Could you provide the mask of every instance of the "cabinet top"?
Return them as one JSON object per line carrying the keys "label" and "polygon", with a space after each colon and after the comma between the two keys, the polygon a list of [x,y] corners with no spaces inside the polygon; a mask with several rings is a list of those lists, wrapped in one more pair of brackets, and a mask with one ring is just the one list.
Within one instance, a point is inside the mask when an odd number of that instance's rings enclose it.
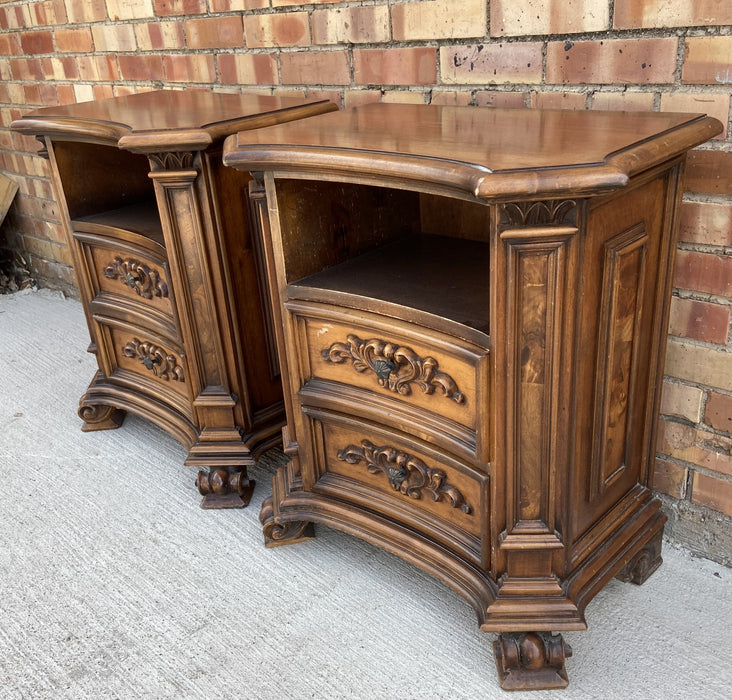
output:
{"label": "cabinet top", "polygon": [[122,149],[146,153],[177,149],[202,150],[214,142],[239,131],[258,128],[336,110],[337,106],[326,100],[309,100],[246,94],[217,93],[201,90],[174,91],[161,90],[75,104],[38,109],[12,122],[11,129],[25,134],[50,136],[59,140],[71,140],[117,146]]}
{"label": "cabinet top", "polygon": [[633,175],[676,156],[718,134],[723,127],[717,120],[697,114],[634,112],[576,111],[387,104],[371,104],[303,121],[230,136],[224,148],[224,162],[239,169],[254,171],[307,172],[316,177],[344,178],[436,189],[479,198],[501,198],[532,195],[595,194],[623,187]]}

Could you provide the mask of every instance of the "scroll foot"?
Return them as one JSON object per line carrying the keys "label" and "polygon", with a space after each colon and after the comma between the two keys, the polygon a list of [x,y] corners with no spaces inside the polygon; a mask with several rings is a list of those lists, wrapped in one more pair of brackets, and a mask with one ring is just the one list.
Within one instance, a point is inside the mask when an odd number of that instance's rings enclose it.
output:
{"label": "scroll foot", "polygon": [[571,647],[564,642],[561,634],[552,635],[546,632],[523,632],[519,633],[502,633],[494,644],[494,653],[501,687],[505,690],[535,690],[564,688],[569,684],[565,666],[565,659],[572,656]]}
{"label": "scroll foot", "polygon": [[123,422],[126,415],[126,411],[111,406],[100,404],[86,404],[80,406],[78,412],[79,417],[84,421],[81,430],[85,432],[89,432],[113,429],[120,427]]}
{"label": "scroll foot", "polygon": [[262,524],[265,543],[267,548],[315,539],[314,527],[312,522],[294,520],[290,521],[282,520],[276,515],[271,495],[263,503],[259,518]]}
{"label": "scroll foot", "polygon": [[200,505],[204,509],[219,509],[242,508],[249,504],[254,488],[255,482],[248,479],[246,468],[240,467],[220,467],[207,472],[199,471],[196,481],[196,485],[203,498]]}
{"label": "scroll foot", "polygon": [[620,581],[627,582],[631,582],[637,585],[642,585],[655,571],[662,563],[661,551],[663,530],[661,529],[621,570],[616,576]]}

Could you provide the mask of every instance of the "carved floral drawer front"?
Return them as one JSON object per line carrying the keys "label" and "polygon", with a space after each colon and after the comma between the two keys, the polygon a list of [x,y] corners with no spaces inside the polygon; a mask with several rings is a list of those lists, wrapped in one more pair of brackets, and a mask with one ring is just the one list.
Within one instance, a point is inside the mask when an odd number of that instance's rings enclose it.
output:
{"label": "carved floral drawer front", "polygon": [[337,488],[339,498],[349,498],[402,521],[411,520],[412,525],[427,532],[449,532],[451,537],[469,544],[474,556],[479,554],[479,540],[487,530],[488,477],[479,474],[457,460],[441,455],[380,427],[351,420],[340,422],[326,413],[310,412],[313,417],[313,429],[316,435],[316,443],[322,448],[321,471],[315,489]]}
{"label": "carved floral drawer front", "polygon": [[141,304],[148,308],[155,308],[172,319],[174,314],[171,295],[171,288],[164,258],[152,255],[147,251],[130,249],[112,243],[108,245],[85,245],[95,285],[101,294],[122,297]]}
{"label": "carved floral drawer front", "polygon": [[[434,338],[420,339],[409,335],[403,324],[392,322],[385,326],[335,322],[306,317],[304,330],[309,364],[304,376],[332,381],[355,387],[416,406],[472,429],[476,426],[478,402],[476,388],[481,385],[487,388],[487,352],[456,345],[453,340],[445,341],[435,333]],[[481,372],[486,372],[486,381],[480,382]]]}
{"label": "carved floral drawer front", "polygon": [[175,394],[187,398],[189,393],[184,359],[180,353],[170,344],[143,329],[132,330],[125,328],[119,328],[111,326],[102,326],[110,349],[114,367],[138,375],[139,390],[147,388],[153,393]]}

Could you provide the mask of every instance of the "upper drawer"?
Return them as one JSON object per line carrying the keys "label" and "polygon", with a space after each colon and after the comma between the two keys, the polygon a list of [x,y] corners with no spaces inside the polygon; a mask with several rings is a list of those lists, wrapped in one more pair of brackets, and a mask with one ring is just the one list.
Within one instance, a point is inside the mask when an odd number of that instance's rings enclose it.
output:
{"label": "upper drawer", "polygon": [[290,301],[287,306],[297,320],[301,383],[307,389],[309,384],[333,383],[360,390],[349,398],[350,410],[366,409],[372,400],[376,410],[383,410],[385,399],[400,404],[394,408],[414,415],[430,413],[439,430],[450,430],[450,424],[456,424],[456,437],[462,438],[468,429],[474,448],[480,406],[488,406],[489,367],[487,350],[438,332],[366,312],[338,309],[310,302]]}
{"label": "upper drawer", "polygon": [[100,226],[94,226],[94,231],[87,231],[84,222],[75,222],[75,239],[81,244],[87,269],[96,301],[101,303],[108,302],[112,305],[124,300],[146,316],[162,316],[159,321],[175,327],[175,313],[165,250],[160,244],[144,236],[127,231],[111,229],[103,235],[99,231]]}

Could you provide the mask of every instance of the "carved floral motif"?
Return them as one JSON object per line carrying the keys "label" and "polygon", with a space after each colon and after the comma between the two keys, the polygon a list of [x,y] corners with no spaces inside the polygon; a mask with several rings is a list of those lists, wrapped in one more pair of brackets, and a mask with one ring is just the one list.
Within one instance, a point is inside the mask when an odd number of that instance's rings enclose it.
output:
{"label": "carved floral motif", "polygon": [[412,382],[420,387],[425,394],[432,394],[438,386],[444,395],[459,404],[465,403],[465,397],[459,390],[455,382],[449,375],[438,370],[438,361],[431,357],[420,357],[410,348],[378,339],[363,340],[350,333],[345,343],[334,343],[328,348],[321,350],[323,360],[338,364],[352,361],[354,370],[358,372],[373,371],[380,386],[402,395],[410,395]]}
{"label": "carved floral motif", "polygon": [[509,202],[501,205],[501,220],[503,224],[515,226],[525,226],[571,224],[573,225],[576,221],[577,204],[575,200],[547,200],[545,201],[535,201]]}
{"label": "carved floral motif", "polygon": [[167,353],[163,348],[148,342],[143,342],[135,338],[122,348],[122,352],[126,357],[138,359],[145,367],[158,377],[165,380],[184,381],[183,367],[179,364],[175,356]]}
{"label": "carved floral motif", "polygon": [[148,154],[149,158],[159,169],[168,170],[187,170],[192,168],[194,156],[193,152],[183,152],[165,152]]}
{"label": "carved floral motif", "polygon": [[158,271],[150,268],[145,264],[130,258],[126,259],[116,256],[113,261],[106,266],[103,271],[104,276],[112,280],[119,280],[143,298],[148,299],[155,297],[168,298],[168,285],[161,279]]}
{"label": "carved floral motif", "polygon": [[444,501],[454,508],[459,508],[467,514],[472,514],[473,509],[465,500],[461,492],[447,482],[447,475],[443,470],[429,467],[418,458],[390,446],[377,447],[368,440],[361,440],[361,446],[350,445],[337,452],[338,459],[351,464],[365,463],[369,472],[377,474],[383,471],[393,489],[415,499],[421,499],[423,492],[427,492],[433,501]]}

